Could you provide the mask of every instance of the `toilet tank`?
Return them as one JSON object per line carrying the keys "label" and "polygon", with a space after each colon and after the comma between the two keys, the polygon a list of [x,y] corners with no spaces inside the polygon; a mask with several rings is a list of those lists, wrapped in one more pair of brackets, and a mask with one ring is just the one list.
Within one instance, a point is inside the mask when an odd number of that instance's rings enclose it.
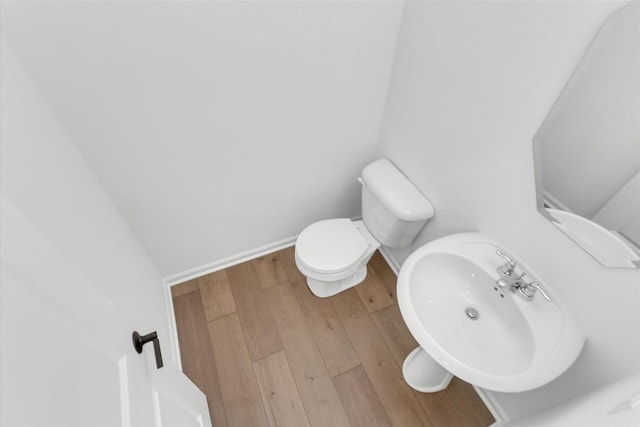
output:
{"label": "toilet tank", "polygon": [[406,247],[412,242],[427,221],[434,216],[434,208],[422,193],[387,159],[380,159],[364,167],[362,174],[362,214],[365,225],[378,241],[383,245],[391,247]]}

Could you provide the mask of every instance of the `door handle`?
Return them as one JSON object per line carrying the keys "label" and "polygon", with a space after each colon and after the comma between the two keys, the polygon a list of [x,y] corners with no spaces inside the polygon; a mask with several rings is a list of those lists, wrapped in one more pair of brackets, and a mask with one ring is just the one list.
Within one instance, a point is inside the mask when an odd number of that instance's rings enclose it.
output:
{"label": "door handle", "polygon": [[138,354],[142,353],[143,347],[147,342],[153,342],[156,363],[157,369],[163,368],[163,363],[160,346],[159,340],[155,331],[143,336],[136,331],[134,331],[132,335],[133,344],[135,349]]}

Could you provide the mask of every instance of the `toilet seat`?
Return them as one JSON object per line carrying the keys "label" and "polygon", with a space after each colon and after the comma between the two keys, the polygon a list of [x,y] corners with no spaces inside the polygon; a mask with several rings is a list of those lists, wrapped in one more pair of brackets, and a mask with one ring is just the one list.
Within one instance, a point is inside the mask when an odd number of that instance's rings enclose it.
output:
{"label": "toilet seat", "polygon": [[371,245],[365,238],[356,223],[347,218],[340,218],[316,222],[307,227],[299,236],[296,243],[296,261],[311,273],[323,275],[339,276],[351,274],[351,270],[358,267],[361,260],[369,254]]}

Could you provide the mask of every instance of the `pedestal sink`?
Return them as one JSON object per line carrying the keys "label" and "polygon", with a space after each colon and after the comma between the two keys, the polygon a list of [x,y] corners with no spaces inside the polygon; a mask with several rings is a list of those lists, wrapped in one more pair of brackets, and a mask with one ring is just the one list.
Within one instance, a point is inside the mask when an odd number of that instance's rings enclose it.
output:
{"label": "pedestal sink", "polygon": [[[446,388],[452,374],[482,388],[503,392],[518,392],[537,388],[551,381],[568,369],[579,355],[585,340],[582,332],[548,284],[541,280],[524,262],[495,241],[478,233],[461,233],[441,238],[419,248],[407,258],[400,271],[398,279],[398,303],[405,322],[419,345],[405,360],[403,373],[408,384],[419,391],[432,392]],[[496,283],[499,278],[498,269],[505,264],[505,259],[496,252],[508,253],[515,262],[514,274],[526,273],[526,281],[539,283],[547,290],[536,293],[532,299],[526,300],[508,288],[502,288]]]}

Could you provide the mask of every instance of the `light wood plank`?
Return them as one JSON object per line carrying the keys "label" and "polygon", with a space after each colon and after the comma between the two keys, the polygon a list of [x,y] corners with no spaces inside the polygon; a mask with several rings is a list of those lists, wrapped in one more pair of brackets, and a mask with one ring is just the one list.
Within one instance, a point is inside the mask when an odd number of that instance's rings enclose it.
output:
{"label": "light wood plank", "polygon": [[196,278],[170,287],[172,298],[175,298],[185,294],[193,292],[199,289],[198,284],[197,278]]}
{"label": "light wood plank", "polygon": [[239,318],[237,312],[208,323],[208,329],[222,392],[222,397],[227,417],[228,425],[233,426],[268,426],[266,415],[245,342]]}
{"label": "light wood plank", "polygon": [[351,423],[355,427],[382,427],[391,426],[391,423],[378,398],[365,372],[361,366],[359,366],[334,378],[334,383],[339,394]]}
{"label": "light wood plank", "polygon": [[306,282],[306,278],[298,269],[295,263],[295,247],[290,247],[279,251],[280,260],[288,278],[288,280],[292,287],[296,288],[298,286],[307,286]]}
{"label": "light wood plank", "polygon": [[222,270],[203,276],[198,279],[198,283],[202,299],[202,303],[204,308],[207,321],[211,321],[236,311],[235,301],[234,301],[226,271]]}
{"label": "light wood plank", "polygon": [[262,287],[266,289],[270,287],[287,281],[288,277],[283,266],[278,251],[255,259],[251,262],[253,263]]}
{"label": "light wood plank", "polygon": [[419,402],[424,409],[431,422],[434,426],[447,425],[463,427],[470,427],[489,426],[495,421],[490,413],[480,399],[471,385],[455,377],[454,377],[447,388],[441,392],[433,393],[422,393],[415,391],[414,392]]}
{"label": "light wood plank", "polygon": [[397,277],[387,262],[379,251],[376,251],[370,260],[369,265],[376,273],[380,281],[391,298],[397,303],[396,289]]}
{"label": "light wood plank", "polygon": [[397,305],[394,304],[371,315],[380,333],[381,334],[399,367],[402,367],[406,356],[418,346],[418,344],[408,329],[405,323],[401,313]]}
{"label": "light wood plank", "polygon": [[288,248],[280,252],[280,257],[288,276],[293,289],[297,296],[322,356],[331,376],[333,377],[347,371],[360,364],[359,360],[330,301],[326,299],[316,297],[308,288],[305,277],[296,269],[294,255],[294,248]]}
{"label": "light wood plank", "polygon": [[367,266],[367,275],[364,281],[354,288],[369,313],[373,313],[389,306],[393,304],[393,300],[388,293],[380,281],[375,271],[369,266]]}
{"label": "light wood plank", "polygon": [[455,407],[458,409],[458,414],[464,416],[467,421],[464,426],[488,426],[494,423],[495,419],[473,387],[472,385],[458,378],[454,377],[451,382],[447,390],[449,391]]}
{"label": "light wood plank", "polygon": [[295,287],[294,291],[300,302],[320,352],[331,376],[334,377],[359,365],[360,361],[330,301],[316,297],[305,284]]}
{"label": "light wood plank", "polygon": [[298,301],[289,283],[285,283],[266,289],[265,294],[272,312],[293,376],[299,390],[311,426],[349,426],[349,420],[321,356]]}
{"label": "light wood plank", "polygon": [[212,424],[216,426],[227,426],[225,410],[222,401],[222,394],[218,378],[206,321],[199,291],[198,290],[178,296],[173,299],[178,338],[180,347],[183,373],[207,396]]}
{"label": "light wood plank", "polygon": [[253,363],[254,369],[268,418],[271,427],[282,426],[301,427],[309,425],[306,415],[284,352],[280,351]]}
{"label": "light wood plank", "polygon": [[251,360],[254,361],[281,350],[282,347],[279,336],[261,286],[254,268],[250,262],[227,268],[227,274],[246,341]]}
{"label": "light wood plank", "polygon": [[488,426],[492,424],[496,421],[493,416],[471,384],[461,380],[460,378],[453,377],[448,388],[455,407],[458,408],[458,412],[463,414],[467,420],[466,426]]}
{"label": "light wood plank", "polygon": [[389,418],[394,425],[403,426],[410,426],[431,425],[423,409],[416,399],[411,388],[404,382],[401,371],[368,312],[360,299],[354,290],[350,289],[331,298],[332,302],[357,353],[364,369]]}

